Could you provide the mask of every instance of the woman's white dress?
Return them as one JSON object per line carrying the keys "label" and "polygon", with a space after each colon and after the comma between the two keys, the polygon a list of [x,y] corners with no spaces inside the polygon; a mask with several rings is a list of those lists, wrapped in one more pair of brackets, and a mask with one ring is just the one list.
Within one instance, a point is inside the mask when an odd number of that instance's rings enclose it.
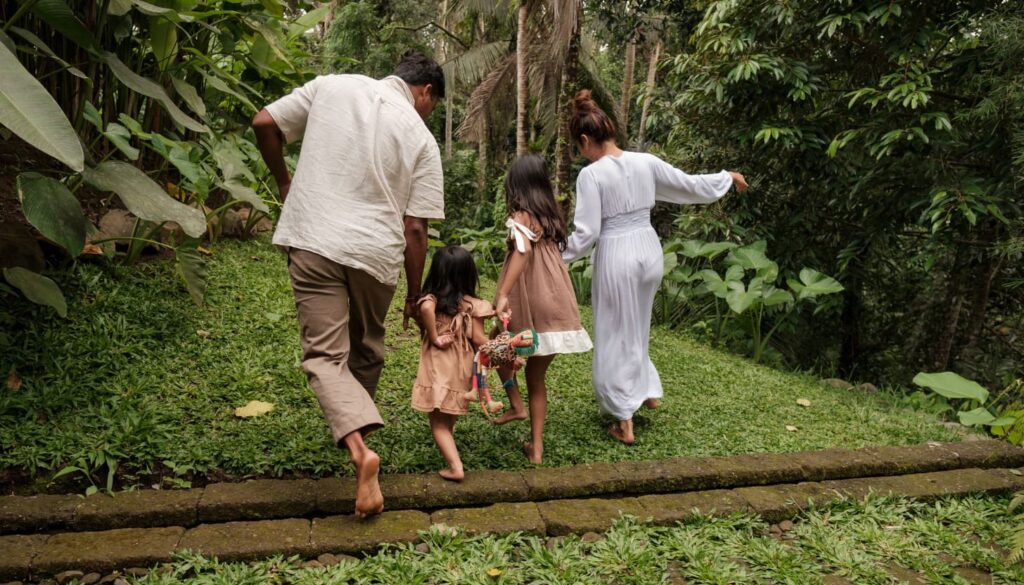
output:
{"label": "woman's white dress", "polygon": [[629,420],[647,398],[662,398],[663,392],[658,373],[649,357],[649,341],[653,302],[663,276],[663,254],[660,242],[650,222],[650,212],[656,201],[684,204],[707,204],[719,200],[733,184],[727,171],[704,175],[688,175],[649,153],[624,152],[620,157],[605,156],[582,170],[577,180],[575,229],[563,254],[563,260],[571,262],[582,257],[596,244],[593,262],[592,300],[594,319],[593,383],[601,410],[621,420]]}

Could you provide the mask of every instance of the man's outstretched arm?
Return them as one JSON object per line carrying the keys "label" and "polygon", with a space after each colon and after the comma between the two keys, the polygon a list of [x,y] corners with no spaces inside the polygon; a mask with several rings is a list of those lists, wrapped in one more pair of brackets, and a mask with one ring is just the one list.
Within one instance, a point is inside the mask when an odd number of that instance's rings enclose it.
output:
{"label": "man's outstretched arm", "polygon": [[283,133],[269,112],[264,108],[255,115],[252,121],[252,127],[254,131],[258,148],[265,163],[276,181],[282,204],[284,201],[290,188],[291,179],[283,153],[285,138]]}
{"label": "man's outstretched arm", "polygon": [[406,244],[404,255],[404,261],[407,284],[407,293],[404,312],[403,328],[407,329],[410,317],[419,323],[416,307],[416,303],[421,293],[422,281],[428,243],[428,219],[405,216],[404,221],[404,232]]}

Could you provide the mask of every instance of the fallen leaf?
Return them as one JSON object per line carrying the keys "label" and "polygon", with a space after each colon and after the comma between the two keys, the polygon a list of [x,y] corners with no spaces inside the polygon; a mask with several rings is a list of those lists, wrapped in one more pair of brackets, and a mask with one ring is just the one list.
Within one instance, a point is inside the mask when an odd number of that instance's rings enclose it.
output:
{"label": "fallen leaf", "polygon": [[1020,476],[1024,475],[1020,470],[1016,469],[1010,469],[1009,471],[1010,473],[1015,475]]}
{"label": "fallen leaf", "polygon": [[209,256],[213,256],[213,252],[209,249],[205,248],[201,246],[197,246],[197,251],[202,254]]}
{"label": "fallen leaf", "polygon": [[103,255],[104,253],[103,248],[97,244],[86,243],[83,247],[81,254],[84,255]]}
{"label": "fallen leaf", "polygon": [[211,334],[209,331],[201,329],[200,329],[196,331],[196,333],[199,337],[205,338],[209,338]]}
{"label": "fallen leaf", "polygon": [[786,425],[785,428],[787,431],[792,432],[797,432],[798,430],[799,429],[795,426],[791,425]]}
{"label": "fallen leaf", "polygon": [[7,386],[10,390],[14,391],[18,391],[22,386],[22,381],[13,367],[9,373],[7,379]]}
{"label": "fallen leaf", "polygon": [[243,407],[239,407],[235,409],[235,416],[241,418],[246,418],[258,416],[271,412],[273,409],[273,404],[262,401],[253,400],[249,402]]}
{"label": "fallen leaf", "polygon": [[491,577],[497,577],[501,575],[502,575],[503,571],[497,568],[492,568],[487,571],[487,574]]}
{"label": "fallen leaf", "polygon": [[807,407],[811,406],[811,401],[805,398],[800,398],[795,402],[799,405],[803,407]]}

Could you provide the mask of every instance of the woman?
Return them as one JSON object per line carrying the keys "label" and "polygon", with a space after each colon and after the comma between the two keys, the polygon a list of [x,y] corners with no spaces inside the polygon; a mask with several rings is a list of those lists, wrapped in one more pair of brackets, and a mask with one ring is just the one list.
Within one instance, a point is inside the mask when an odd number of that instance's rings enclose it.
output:
{"label": "woman", "polygon": [[649,357],[649,337],[653,302],[663,276],[663,255],[660,242],[650,222],[650,212],[656,200],[684,204],[706,204],[718,201],[734,184],[741,193],[748,185],[741,174],[728,171],[705,175],[688,175],[653,155],[620,150],[615,140],[616,130],[611,120],[592,99],[589,90],[582,90],[574,98],[570,131],[582,155],[593,163],[581,171],[577,181],[575,229],[563,254],[563,261],[571,262],[583,256],[596,244],[592,288],[595,353],[593,359],[593,382],[601,409],[617,419],[608,431],[613,437],[626,444],[634,444],[632,416],[642,405],[656,409],[663,394],[659,376]]}

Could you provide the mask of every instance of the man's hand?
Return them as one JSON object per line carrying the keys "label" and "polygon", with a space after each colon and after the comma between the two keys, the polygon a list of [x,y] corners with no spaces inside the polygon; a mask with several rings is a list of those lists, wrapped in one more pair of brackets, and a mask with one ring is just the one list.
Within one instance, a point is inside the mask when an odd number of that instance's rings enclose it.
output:
{"label": "man's hand", "polygon": [[737,172],[729,171],[729,173],[733,180],[734,185],[736,188],[737,192],[742,193],[748,188],[748,184],[743,175]]}
{"label": "man's hand", "polygon": [[285,203],[284,202],[290,190],[291,181],[290,179],[283,183],[278,183],[279,196],[281,203]]}
{"label": "man's hand", "polygon": [[511,313],[509,300],[507,295],[499,295],[496,300],[495,305],[495,313],[498,318],[503,320],[510,319]]}
{"label": "man's hand", "polygon": [[403,330],[408,332],[410,319],[414,320],[414,321],[421,330],[423,329],[423,324],[421,320],[417,303],[415,299],[407,299],[403,311]]}

